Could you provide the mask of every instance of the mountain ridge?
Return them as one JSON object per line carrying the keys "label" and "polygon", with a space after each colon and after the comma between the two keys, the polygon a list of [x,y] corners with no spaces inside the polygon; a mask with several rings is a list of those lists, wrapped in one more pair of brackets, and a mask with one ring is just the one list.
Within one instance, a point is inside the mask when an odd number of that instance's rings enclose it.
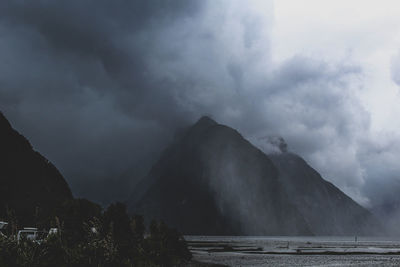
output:
{"label": "mountain ridge", "polygon": [[[248,141],[236,130],[216,122],[208,117],[202,117],[167,148],[145,178],[142,184],[145,188],[137,187],[128,203],[131,212],[143,213],[147,217],[162,219],[181,230],[184,234],[222,234],[245,235],[306,235],[369,234],[380,226],[370,213],[347,196],[332,184],[326,181],[300,157],[290,152],[284,152],[273,155],[267,155]],[[332,211],[332,215],[325,213],[327,226],[318,226],[317,220],[321,210],[325,210],[329,207]],[[301,178],[308,182],[303,188],[294,182],[296,172],[302,173]],[[290,165],[294,173],[286,170]],[[294,160],[293,167],[288,163]]]}
{"label": "mountain ridge", "polygon": [[20,222],[24,224],[33,222],[38,217],[45,217],[53,212],[55,208],[65,201],[73,199],[72,193],[67,183],[61,174],[52,163],[38,152],[34,150],[31,144],[26,138],[13,128],[2,112],[0,112],[0,145],[1,149],[0,154],[0,216],[4,218],[8,216],[10,211],[14,211],[17,218]]}

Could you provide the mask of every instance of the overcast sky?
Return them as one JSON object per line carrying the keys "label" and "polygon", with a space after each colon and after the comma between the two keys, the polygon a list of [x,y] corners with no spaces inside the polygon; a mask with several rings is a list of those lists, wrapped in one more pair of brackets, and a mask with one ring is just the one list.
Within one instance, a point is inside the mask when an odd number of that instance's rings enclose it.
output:
{"label": "overcast sky", "polygon": [[398,1],[349,0],[345,1],[298,0],[260,1],[197,0],[77,1],[16,1],[0,2],[0,107],[15,128],[27,137],[34,147],[57,166],[70,184],[75,195],[103,201],[126,196],[132,183],[143,176],[178,129],[192,123],[202,115],[209,115],[219,122],[236,128],[253,143],[267,151],[269,147],[264,136],[279,135],[287,141],[290,150],[302,156],[326,178],[363,205],[371,205],[371,184],[399,181],[400,135],[400,8]]}

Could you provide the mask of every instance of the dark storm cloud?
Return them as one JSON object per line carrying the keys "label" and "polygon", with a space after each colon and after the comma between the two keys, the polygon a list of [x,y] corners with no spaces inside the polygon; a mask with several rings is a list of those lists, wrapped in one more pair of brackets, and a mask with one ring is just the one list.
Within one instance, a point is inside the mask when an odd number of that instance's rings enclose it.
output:
{"label": "dark storm cloud", "polygon": [[[187,1],[147,1],[97,1],[70,1],[66,2],[42,1],[18,1],[4,2],[0,3],[1,30],[2,38],[0,46],[3,61],[1,65],[0,92],[2,108],[18,128],[31,139],[36,148],[52,159],[63,172],[79,195],[80,185],[96,179],[115,178],[131,168],[138,169],[134,173],[142,174],[142,169],[147,167],[146,158],[158,151],[171,132],[160,125],[171,123],[172,128],[181,122],[168,93],[154,91],[159,87],[147,72],[146,60],[153,44],[153,36],[165,26],[192,16],[201,11],[201,2]],[[145,166],[139,166],[143,157]],[[158,111],[150,106],[159,106]]]}
{"label": "dark storm cloud", "polygon": [[58,3],[51,1],[40,1],[34,2],[17,1],[13,2],[2,2],[0,9],[4,24],[14,33],[19,33],[21,39],[30,45],[36,46],[30,52],[39,54],[36,60],[40,60],[40,57],[49,57],[60,65],[69,64],[75,77],[80,86],[93,86],[96,91],[112,91],[114,95],[117,88],[120,94],[125,97],[123,90],[129,89],[129,100],[142,97],[149,88],[145,61],[147,54],[151,52],[153,36],[164,25],[192,15],[200,9],[200,2],[188,1],[112,1],[73,1]]}
{"label": "dark storm cloud", "polygon": [[269,33],[273,21],[272,6],[265,12],[237,1],[105,1],[12,1],[0,3],[0,51],[2,58],[0,65],[0,105],[15,127],[30,139],[34,146],[57,165],[78,195],[84,195],[106,201],[117,197],[125,198],[132,183],[141,177],[171,139],[176,129],[191,123],[201,115],[208,114],[220,122],[233,126],[258,145],[263,146],[261,137],[268,135],[284,136],[292,150],[311,160],[333,181],[343,188],[357,188],[363,180],[354,145],[354,137],[369,126],[368,114],[358,105],[349,87],[356,82],[361,70],[356,66],[343,62],[332,64],[298,56],[277,64],[271,60]]}

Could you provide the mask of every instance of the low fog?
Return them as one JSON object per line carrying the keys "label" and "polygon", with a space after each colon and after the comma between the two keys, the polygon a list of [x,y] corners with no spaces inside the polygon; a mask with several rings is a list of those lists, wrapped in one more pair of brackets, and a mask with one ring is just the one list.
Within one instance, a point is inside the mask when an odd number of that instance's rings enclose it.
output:
{"label": "low fog", "polygon": [[[0,108],[15,128],[29,139],[35,148],[55,164],[71,186],[74,194],[105,203],[118,199],[125,199],[138,180],[143,177],[178,130],[193,123],[202,115],[209,115],[219,122],[235,128],[254,144],[270,153],[269,136],[283,137],[289,145],[289,150],[300,155],[324,177],[367,208],[381,205],[395,184],[399,184],[400,126],[397,121],[400,108],[394,106],[399,100],[400,62],[398,36],[392,32],[400,23],[390,0],[376,3],[381,9],[376,10],[374,4],[355,1],[348,5],[343,0],[325,7],[315,1],[305,1],[300,8],[295,1],[175,1],[146,0],[126,1],[76,1],[58,2],[44,0],[40,1],[4,1],[0,3]],[[330,10],[338,16],[323,17]]]}

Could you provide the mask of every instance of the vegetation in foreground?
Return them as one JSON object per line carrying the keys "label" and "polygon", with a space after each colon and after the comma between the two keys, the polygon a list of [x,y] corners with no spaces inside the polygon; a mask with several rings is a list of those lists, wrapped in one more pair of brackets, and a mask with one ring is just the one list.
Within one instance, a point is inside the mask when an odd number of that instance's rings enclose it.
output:
{"label": "vegetation in foreground", "polygon": [[142,217],[137,215],[131,217],[127,214],[125,205],[121,203],[112,204],[103,213],[100,207],[86,200],[76,199],[64,204],[50,223],[52,227],[56,227],[61,230],[56,234],[51,235],[42,241],[22,240],[18,241],[15,237],[16,222],[10,218],[9,236],[0,236],[0,266],[100,266],[182,266],[191,259],[191,254],[183,237],[175,230],[168,227],[162,222],[152,221],[147,231]]}

